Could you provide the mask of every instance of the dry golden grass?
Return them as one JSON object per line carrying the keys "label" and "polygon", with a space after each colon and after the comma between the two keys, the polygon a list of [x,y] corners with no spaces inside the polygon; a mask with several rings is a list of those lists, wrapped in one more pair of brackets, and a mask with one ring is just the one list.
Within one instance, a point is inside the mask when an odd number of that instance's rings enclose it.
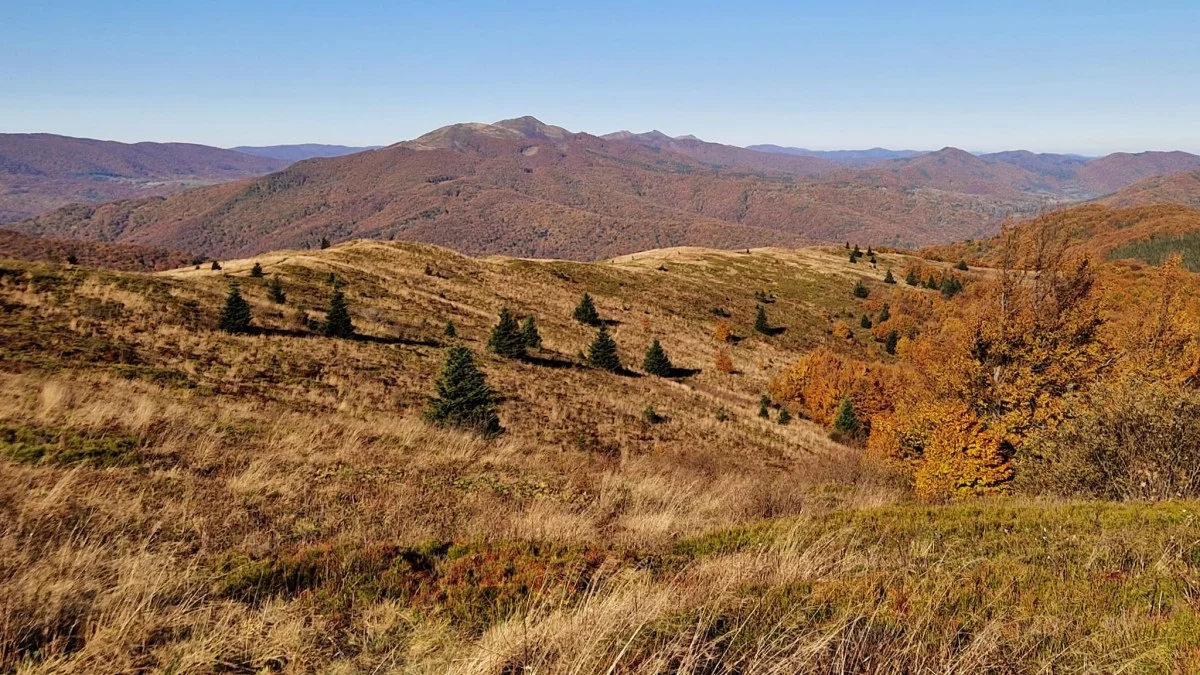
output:
{"label": "dry golden grass", "polygon": [[[775,371],[802,350],[827,341],[833,320],[860,311],[849,291],[857,277],[881,278],[884,270],[836,268],[837,251],[663,252],[601,264],[471,259],[430,247],[359,242],[323,251],[263,256],[257,260],[284,279],[289,305],[271,305],[246,261],[149,277],[0,262],[0,670],[24,673],[163,672],[541,672],[1051,672],[1060,664],[1070,672],[1165,672],[1195,655],[1196,524],[1189,508],[1103,507],[1093,523],[1084,507],[1030,503],[934,508],[906,505],[901,490],[803,419],[786,426],[757,417],[758,397]],[[441,327],[452,319],[500,395],[505,434],[492,440],[430,426],[420,416],[441,362]],[[651,338],[659,338],[678,367],[697,371],[677,379],[612,375],[574,365],[593,332],[569,317],[585,289],[613,328],[624,362],[636,369]],[[529,362],[502,361],[482,353],[488,330],[502,304],[537,316],[546,347]],[[362,340],[329,340],[292,327],[297,308],[320,317],[331,271],[344,283]],[[244,337],[213,332],[228,276],[240,278],[262,332]],[[714,306],[730,312],[736,375],[712,370]],[[770,338],[752,332],[756,289],[772,293],[771,322],[788,330]],[[650,425],[641,414],[649,404],[667,419]],[[879,351],[868,339],[837,349]]]}

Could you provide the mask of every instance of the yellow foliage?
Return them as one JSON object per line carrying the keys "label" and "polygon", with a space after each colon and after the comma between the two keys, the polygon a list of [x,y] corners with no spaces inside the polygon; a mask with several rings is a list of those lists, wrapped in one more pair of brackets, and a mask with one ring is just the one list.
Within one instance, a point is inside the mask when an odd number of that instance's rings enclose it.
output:
{"label": "yellow foliage", "polygon": [[832,331],[834,336],[840,339],[847,340],[852,339],[854,333],[846,322],[839,320],[834,325]]}
{"label": "yellow foliage", "polygon": [[723,319],[717,321],[714,330],[714,339],[720,343],[728,343],[731,338],[731,333],[729,323]]}

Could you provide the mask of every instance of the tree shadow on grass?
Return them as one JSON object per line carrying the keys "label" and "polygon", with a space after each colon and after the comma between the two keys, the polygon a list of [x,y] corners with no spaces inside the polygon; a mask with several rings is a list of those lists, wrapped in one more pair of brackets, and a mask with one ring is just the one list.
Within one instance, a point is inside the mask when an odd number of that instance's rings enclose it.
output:
{"label": "tree shadow on grass", "polygon": [[681,379],[695,376],[703,371],[700,369],[686,368],[672,367],[666,377],[670,379]]}
{"label": "tree shadow on grass", "polygon": [[585,367],[573,361],[563,358],[558,358],[557,354],[549,356],[541,356],[528,354],[521,360],[532,365],[554,369],[570,369],[583,368]]}
{"label": "tree shadow on grass", "polygon": [[774,337],[782,334],[786,332],[788,328],[780,326],[781,327],[769,327],[762,333],[770,337]]}

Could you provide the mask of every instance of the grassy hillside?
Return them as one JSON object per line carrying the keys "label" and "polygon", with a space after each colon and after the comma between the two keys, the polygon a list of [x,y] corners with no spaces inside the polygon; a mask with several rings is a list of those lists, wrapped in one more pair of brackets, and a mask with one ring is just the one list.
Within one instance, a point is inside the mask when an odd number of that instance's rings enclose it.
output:
{"label": "grassy hillside", "polygon": [[[759,397],[784,365],[817,346],[877,364],[894,360],[856,319],[938,296],[933,290],[881,282],[913,261],[891,253],[851,266],[841,249],[661,250],[599,263],[470,258],[425,245],[354,242],[322,251],[289,251],[151,276],[10,262],[0,268],[0,669],[24,672],[669,672],[1188,672],[1200,651],[1194,589],[1200,581],[1200,533],[1193,504],[1110,505],[1006,499],[947,506],[916,505],[890,474],[808,421],[758,417]],[[430,425],[421,415],[441,365],[450,320],[499,395],[504,434],[491,440]],[[537,317],[545,347],[527,361],[506,360],[487,354],[483,344],[501,306]],[[583,368],[578,357],[596,331],[570,318],[584,291],[593,296],[630,372],[614,374]],[[314,332],[331,293],[331,274],[346,292],[359,337],[349,341]],[[213,330],[231,278],[254,309],[256,333],[234,336]],[[641,354],[658,337],[680,371],[671,379],[640,373]],[[264,282],[278,272],[288,298],[283,306],[269,301]],[[734,334],[729,344],[716,344],[713,327],[724,317]],[[763,335],[752,327],[761,302],[774,329]],[[715,356],[727,348],[735,372],[714,369]],[[858,280],[870,291],[864,300],[850,292]],[[256,261],[267,276],[248,276]]]}

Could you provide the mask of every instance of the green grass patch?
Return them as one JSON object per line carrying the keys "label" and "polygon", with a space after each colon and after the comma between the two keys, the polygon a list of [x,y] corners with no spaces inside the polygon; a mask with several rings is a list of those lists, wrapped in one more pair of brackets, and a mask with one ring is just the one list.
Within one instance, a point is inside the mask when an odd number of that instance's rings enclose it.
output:
{"label": "green grass patch", "polygon": [[135,464],[139,461],[139,449],[145,444],[141,438],[117,433],[87,434],[69,429],[54,429],[26,426],[0,425],[0,455],[19,462],[37,464],[46,463],[60,465],[84,464],[101,467],[127,466]]}

